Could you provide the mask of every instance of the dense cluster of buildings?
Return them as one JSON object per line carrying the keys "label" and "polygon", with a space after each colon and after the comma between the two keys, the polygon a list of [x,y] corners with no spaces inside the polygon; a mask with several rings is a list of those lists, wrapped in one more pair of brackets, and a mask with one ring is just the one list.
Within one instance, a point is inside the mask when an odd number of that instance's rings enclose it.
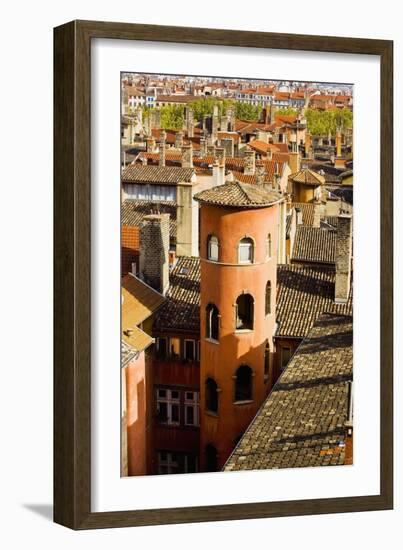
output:
{"label": "dense cluster of buildings", "polygon": [[[352,463],[352,291],[353,147],[351,130],[339,127],[333,135],[310,135],[303,112],[306,107],[321,109],[353,108],[351,90],[303,84],[179,78],[144,75],[122,75],[122,237],[122,475],[168,474],[189,472],[345,464]],[[262,102],[261,120],[239,120],[233,107],[220,111],[217,104],[198,120],[187,98],[197,97],[233,98],[237,101]],[[161,109],[176,101],[184,105],[183,128],[162,128]],[[276,114],[281,101],[299,110],[297,115]],[[146,120],[143,116],[145,107],[151,107]]]}

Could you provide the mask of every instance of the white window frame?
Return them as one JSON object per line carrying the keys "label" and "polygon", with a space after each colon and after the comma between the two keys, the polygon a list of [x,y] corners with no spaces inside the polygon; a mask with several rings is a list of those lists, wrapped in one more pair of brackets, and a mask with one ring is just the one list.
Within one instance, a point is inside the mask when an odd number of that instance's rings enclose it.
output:
{"label": "white window frame", "polygon": [[[250,264],[254,262],[254,243],[252,239],[248,237],[244,237],[239,241],[238,246],[238,263],[243,264]],[[249,258],[245,260],[242,259],[242,251],[243,251],[248,249],[249,253]],[[247,243],[243,243],[241,242],[245,239],[249,239]]]}
{"label": "white window frame", "polygon": [[[179,473],[179,460],[174,461],[173,458],[174,453],[178,457],[178,452],[166,451],[158,451],[158,470],[159,474],[170,474]],[[166,453],[166,458],[164,461],[161,457],[161,453]],[[166,469],[166,471],[162,470]]]}
{"label": "white window frame", "polygon": [[[164,402],[167,406],[167,420],[165,421],[160,420],[159,423],[169,425],[180,425],[180,390],[164,388],[157,388],[156,391],[157,413],[160,409],[159,404]],[[172,417],[172,412],[173,406],[178,406],[178,420],[173,422]],[[176,398],[172,397],[172,392],[178,392],[178,397]],[[166,396],[160,396],[159,393],[161,391],[166,391]]]}
{"label": "white window frame", "polygon": [[[216,261],[217,263],[219,256],[219,243],[218,238],[214,235],[210,235],[208,238],[208,259],[212,261]],[[214,250],[215,254],[213,252]]]}
{"label": "white window frame", "polygon": [[[200,419],[199,418],[199,392],[192,390],[185,390],[184,395],[184,424],[187,426],[199,426]],[[193,415],[194,423],[187,423],[187,407],[193,408]],[[190,393],[194,394],[192,398],[188,398],[187,394],[191,394]]]}

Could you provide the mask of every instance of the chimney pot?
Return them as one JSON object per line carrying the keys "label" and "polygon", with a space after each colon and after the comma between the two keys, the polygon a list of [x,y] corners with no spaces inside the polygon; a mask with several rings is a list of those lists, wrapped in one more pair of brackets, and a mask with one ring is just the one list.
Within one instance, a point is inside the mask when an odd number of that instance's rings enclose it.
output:
{"label": "chimney pot", "polygon": [[351,276],[352,248],[352,216],[349,214],[340,214],[338,217],[338,224],[336,242],[336,264],[335,287],[335,303],[346,303],[349,297],[350,292]]}

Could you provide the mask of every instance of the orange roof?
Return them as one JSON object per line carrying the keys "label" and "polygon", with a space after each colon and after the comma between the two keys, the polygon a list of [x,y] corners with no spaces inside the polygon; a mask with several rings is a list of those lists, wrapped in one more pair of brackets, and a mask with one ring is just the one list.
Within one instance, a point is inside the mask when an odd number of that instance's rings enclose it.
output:
{"label": "orange roof", "polygon": [[271,143],[268,143],[262,140],[258,140],[256,139],[254,140],[249,142],[248,145],[249,146],[255,150],[260,153],[266,153],[270,150],[274,152],[278,152],[279,150],[277,146]]}
{"label": "orange roof", "polygon": [[122,280],[122,286],[121,290],[122,296],[122,327],[124,331],[128,328],[133,328],[141,323],[155,313],[161,305],[165,302],[165,298],[158,292],[133,275],[126,275]]}

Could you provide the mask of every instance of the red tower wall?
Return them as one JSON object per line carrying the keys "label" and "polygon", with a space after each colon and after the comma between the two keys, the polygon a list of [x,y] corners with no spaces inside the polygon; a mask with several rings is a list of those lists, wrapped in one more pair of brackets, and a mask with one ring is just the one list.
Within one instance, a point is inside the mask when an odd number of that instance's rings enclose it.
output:
{"label": "red tower wall", "polygon": [[[271,372],[265,377],[264,366],[265,348],[267,339],[273,355],[272,337],[275,325],[276,269],[279,204],[257,209],[239,209],[201,204],[201,311],[201,326],[200,401],[201,423],[200,459],[201,469],[205,468],[205,448],[209,443],[217,449],[217,469],[221,469],[234,447],[237,440],[250,423],[270,389]],[[237,331],[235,323],[237,297],[244,292],[254,297],[254,330]],[[253,369],[252,388],[252,400],[235,403],[235,372],[244,363]],[[206,308],[210,302],[219,308],[220,321],[219,344],[206,339]],[[217,415],[205,410],[205,380],[210,377],[218,384],[219,407]],[[244,237],[251,237],[254,241],[254,260],[252,264],[238,264],[238,242]],[[207,259],[207,239],[212,233],[219,239],[219,261],[214,262]],[[265,290],[267,281],[271,281],[271,314],[265,315]],[[272,240],[271,257],[267,259],[266,239],[270,232]],[[270,370],[274,361],[270,360]]]}

